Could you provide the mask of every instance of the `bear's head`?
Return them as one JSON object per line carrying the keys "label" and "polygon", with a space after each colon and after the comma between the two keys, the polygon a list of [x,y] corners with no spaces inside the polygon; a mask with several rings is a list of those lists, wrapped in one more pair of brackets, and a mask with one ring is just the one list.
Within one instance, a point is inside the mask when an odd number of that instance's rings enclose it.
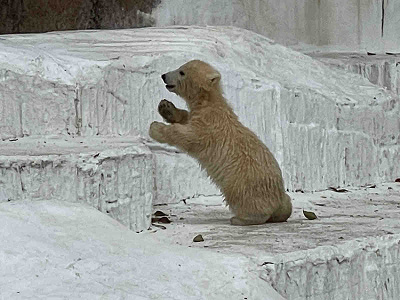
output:
{"label": "bear's head", "polygon": [[221,93],[221,89],[219,84],[221,76],[220,73],[207,63],[199,60],[192,60],[173,71],[166,73],[161,76],[168,90],[178,95],[186,100],[189,104],[196,99],[203,97],[205,97],[211,93]]}

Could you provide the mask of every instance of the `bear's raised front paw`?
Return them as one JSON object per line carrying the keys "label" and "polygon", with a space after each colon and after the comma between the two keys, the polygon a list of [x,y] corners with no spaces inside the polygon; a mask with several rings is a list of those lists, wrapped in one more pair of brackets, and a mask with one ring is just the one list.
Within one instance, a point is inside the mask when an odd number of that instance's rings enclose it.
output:
{"label": "bear's raised front paw", "polygon": [[176,115],[177,110],[173,103],[165,99],[164,99],[162,100],[161,100],[158,106],[158,111],[160,115],[164,118],[166,122],[171,123],[177,123],[178,121],[176,117],[177,117],[177,113]]}
{"label": "bear's raised front paw", "polygon": [[162,133],[163,129],[166,125],[160,122],[157,122],[155,121],[151,123],[149,130],[149,136],[153,139],[161,143],[165,143],[165,140]]}

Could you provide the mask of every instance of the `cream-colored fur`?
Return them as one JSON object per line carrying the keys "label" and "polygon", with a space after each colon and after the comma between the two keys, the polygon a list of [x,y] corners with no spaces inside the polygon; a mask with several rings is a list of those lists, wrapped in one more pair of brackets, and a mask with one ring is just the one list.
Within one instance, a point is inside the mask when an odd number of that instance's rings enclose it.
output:
{"label": "cream-colored fur", "polygon": [[251,225],[269,222],[284,222],[290,217],[292,210],[291,198],[285,193],[280,167],[269,150],[258,138],[254,133],[240,123],[237,117],[223,96],[220,86],[220,73],[206,63],[195,59],[185,64],[176,70],[162,75],[164,81],[168,90],[175,93],[185,99],[189,108],[189,112],[178,109],[170,102],[166,100],[161,101],[158,108],[160,113],[170,125],[166,125],[159,122],[153,122],[150,127],[149,134],[156,141],[178,147],[199,161],[201,167],[205,169],[212,180],[221,190],[224,195],[226,202],[235,216],[231,218],[231,225]]}

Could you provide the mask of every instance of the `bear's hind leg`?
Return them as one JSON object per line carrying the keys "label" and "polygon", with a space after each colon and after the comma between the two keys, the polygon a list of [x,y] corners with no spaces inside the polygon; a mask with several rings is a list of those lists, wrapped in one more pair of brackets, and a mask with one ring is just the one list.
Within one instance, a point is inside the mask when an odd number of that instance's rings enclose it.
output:
{"label": "bear's hind leg", "polygon": [[188,123],[189,115],[188,111],[179,109],[175,107],[173,103],[165,99],[164,99],[162,100],[161,100],[158,106],[158,110],[159,114],[163,117],[165,121],[172,124],[173,123],[177,123],[184,124]]}
{"label": "bear's hind leg", "polygon": [[270,219],[267,221],[268,223],[285,222],[291,216],[292,212],[292,207],[291,198],[286,194],[285,193],[281,206],[272,214]]}
{"label": "bear's hind leg", "polygon": [[230,221],[231,225],[242,226],[256,225],[265,224],[270,217],[270,215],[260,215],[256,216],[251,216],[241,217],[235,216],[230,219]]}

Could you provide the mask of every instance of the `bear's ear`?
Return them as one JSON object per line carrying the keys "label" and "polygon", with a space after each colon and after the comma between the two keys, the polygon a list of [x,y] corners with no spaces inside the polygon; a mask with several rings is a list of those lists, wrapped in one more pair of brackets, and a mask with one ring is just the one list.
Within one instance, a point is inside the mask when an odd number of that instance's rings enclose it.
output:
{"label": "bear's ear", "polygon": [[216,85],[219,81],[221,77],[220,73],[216,71],[215,71],[212,73],[207,74],[207,78],[209,83],[209,86],[212,87]]}

